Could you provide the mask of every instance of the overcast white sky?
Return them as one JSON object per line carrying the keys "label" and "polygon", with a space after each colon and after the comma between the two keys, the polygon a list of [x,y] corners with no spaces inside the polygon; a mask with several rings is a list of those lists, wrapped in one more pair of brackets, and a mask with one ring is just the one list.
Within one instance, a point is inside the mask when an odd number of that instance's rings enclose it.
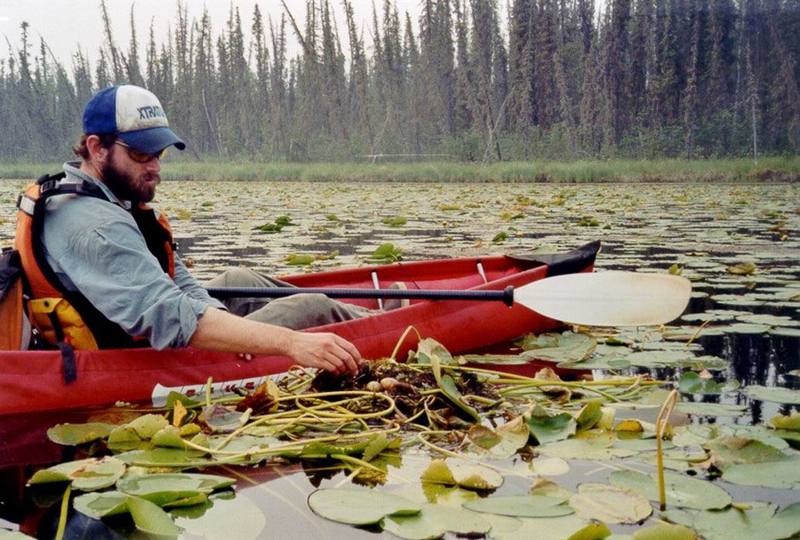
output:
{"label": "overcast white sky", "polygon": [[[8,56],[4,38],[8,38],[14,48],[19,47],[20,25],[22,21],[28,21],[35,48],[38,52],[39,35],[44,37],[56,56],[69,67],[71,63],[70,59],[80,43],[81,48],[88,53],[92,64],[96,61],[97,51],[103,40],[103,31],[98,0],[0,0],[0,59]],[[177,10],[177,0],[107,0],[116,44],[127,50],[130,37],[129,20],[131,5],[134,5],[137,35],[142,55],[146,42],[151,22],[153,22],[157,42],[165,38],[168,26],[174,26]],[[281,0],[192,0],[185,0],[190,19],[201,15],[205,6],[208,10],[215,29],[215,36],[222,31],[232,3],[239,8],[243,21],[243,26],[249,31],[254,6],[258,4],[263,16],[271,15],[274,21],[278,21],[282,12]],[[365,23],[371,23],[373,0],[353,0],[356,22],[363,27]],[[418,17],[420,0],[395,0],[402,17],[407,10],[415,23]],[[304,17],[306,0],[287,0],[287,4],[298,21]],[[340,0],[332,0],[331,4],[336,11],[337,22],[342,25],[344,20]],[[291,32],[292,54],[298,50]],[[383,0],[374,0],[378,10],[382,9]],[[369,40],[369,34],[365,31],[365,40]],[[340,33],[344,43],[346,33]]]}

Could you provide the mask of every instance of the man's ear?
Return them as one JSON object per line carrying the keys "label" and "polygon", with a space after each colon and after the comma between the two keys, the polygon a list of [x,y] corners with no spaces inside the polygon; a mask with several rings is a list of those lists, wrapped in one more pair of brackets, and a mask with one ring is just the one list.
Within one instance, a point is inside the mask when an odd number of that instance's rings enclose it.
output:
{"label": "man's ear", "polygon": [[104,162],[108,159],[110,149],[102,146],[99,135],[89,135],[86,140],[86,145],[89,155],[91,161]]}

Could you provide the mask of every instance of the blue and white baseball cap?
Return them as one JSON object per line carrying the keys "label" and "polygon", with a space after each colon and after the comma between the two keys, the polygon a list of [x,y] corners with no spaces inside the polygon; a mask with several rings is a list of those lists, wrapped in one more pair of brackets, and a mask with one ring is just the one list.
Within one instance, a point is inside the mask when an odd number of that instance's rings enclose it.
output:
{"label": "blue and white baseball cap", "polygon": [[141,87],[130,85],[121,85],[107,88],[100,91],[91,98],[84,109],[83,120],[84,134],[115,134],[127,145],[135,150],[149,154],[155,154],[172,145],[183,151],[186,145],[168,126],[168,120],[158,99],[153,93]]}

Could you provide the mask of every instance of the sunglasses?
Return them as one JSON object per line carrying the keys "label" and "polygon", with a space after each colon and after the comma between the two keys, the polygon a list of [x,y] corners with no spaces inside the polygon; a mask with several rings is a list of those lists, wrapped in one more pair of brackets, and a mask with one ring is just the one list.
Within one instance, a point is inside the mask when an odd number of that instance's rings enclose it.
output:
{"label": "sunglasses", "polygon": [[162,159],[166,156],[167,152],[166,148],[155,154],[152,154],[141,152],[130,147],[122,141],[116,140],[114,143],[126,149],[128,156],[134,161],[138,163],[147,163],[154,159]]}

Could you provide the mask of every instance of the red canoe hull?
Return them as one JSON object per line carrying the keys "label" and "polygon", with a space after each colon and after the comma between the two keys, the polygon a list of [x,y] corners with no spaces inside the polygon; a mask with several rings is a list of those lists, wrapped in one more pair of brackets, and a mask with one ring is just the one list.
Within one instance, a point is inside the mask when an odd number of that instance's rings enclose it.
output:
{"label": "red canoe hull", "polygon": [[[246,361],[231,353],[218,353],[187,348],[158,351],[147,349],[80,351],[76,352],[77,376],[73,382],[65,384],[61,356],[59,351],[0,351],[0,414],[4,414],[105,405],[118,401],[135,402],[165,396],[170,388],[195,393],[211,377],[215,382],[215,394],[230,390],[232,386],[255,386],[260,378],[285,372],[293,363],[287,357],[263,356]],[[334,332],[353,342],[364,358],[375,359],[390,356],[402,334],[410,326],[414,326],[421,336],[434,338],[455,354],[509,341],[526,333],[547,331],[557,327],[559,323],[518,306],[510,308],[499,302],[448,301],[415,301],[409,306],[366,318],[314,328],[308,331]],[[510,285],[516,287],[556,274],[591,271],[600,244],[594,243],[567,254],[526,259],[503,257],[468,258],[404,263],[382,266],[338,270],[282,278],[298,286],[372,288],[374,271],[382,288],[398,280],[415,289],[501,290]],[[400,346],[397,358],[403,358],[417,343],[417,334],[412,331]],[[352,302],[376,308],[376,300],[359,300]]]}

